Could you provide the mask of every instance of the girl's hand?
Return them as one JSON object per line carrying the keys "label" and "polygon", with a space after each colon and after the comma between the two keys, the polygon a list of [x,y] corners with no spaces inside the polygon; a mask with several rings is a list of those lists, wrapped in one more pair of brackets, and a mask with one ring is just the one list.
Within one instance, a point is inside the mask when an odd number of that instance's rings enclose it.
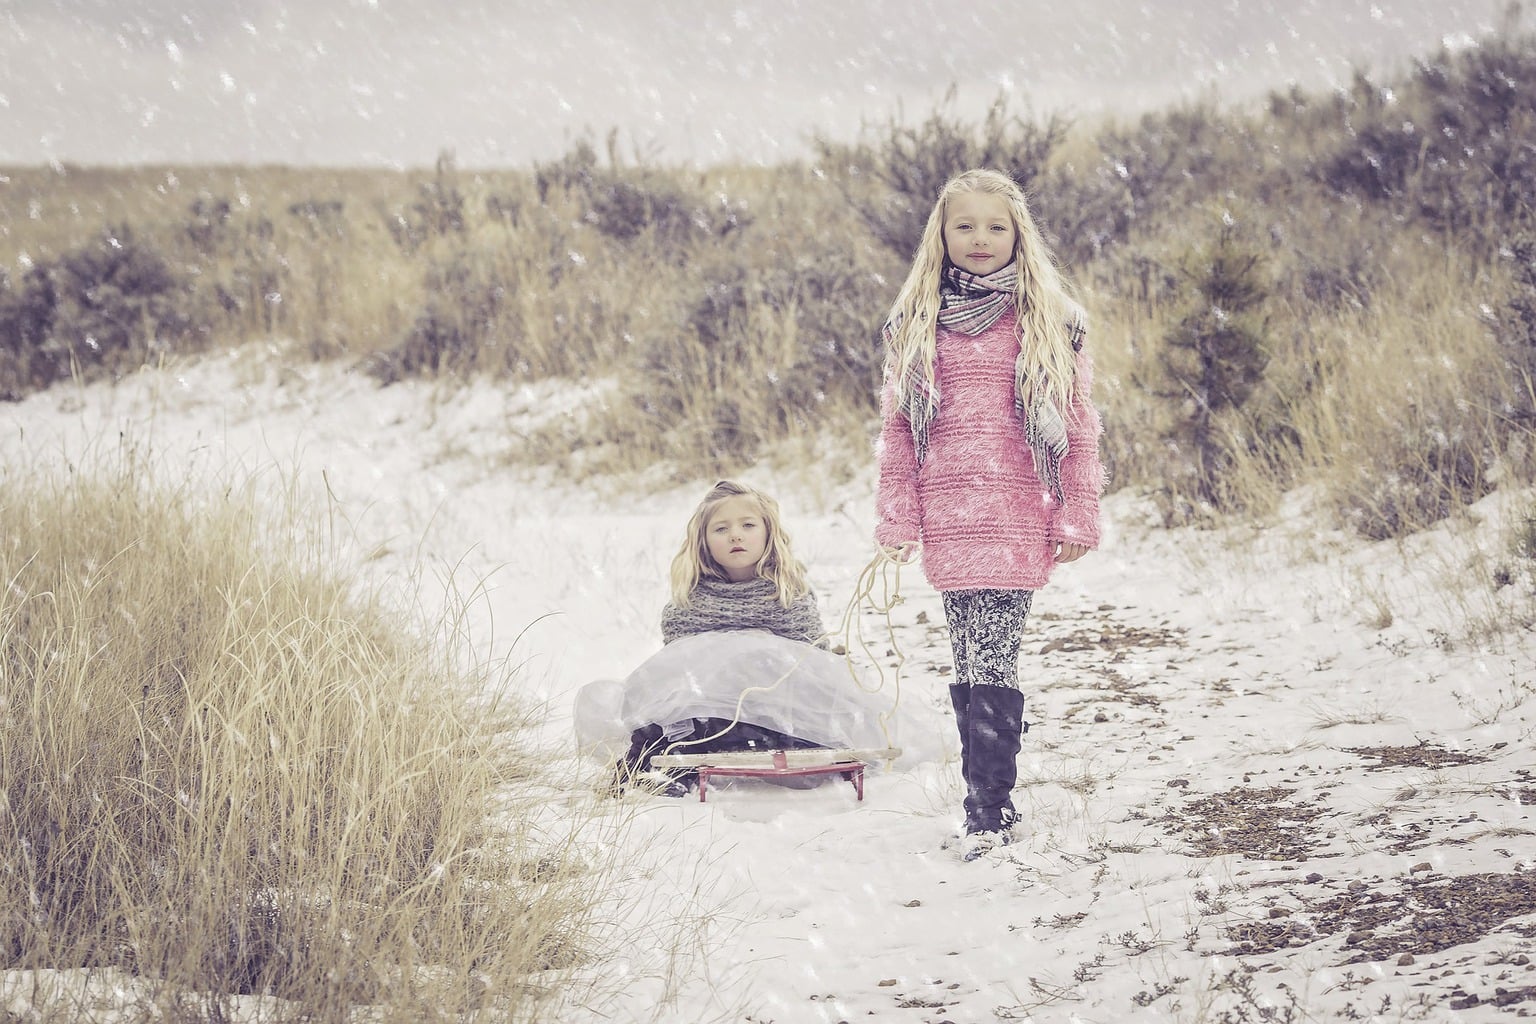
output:
{"label": "girl's hand", "polygon": [[1063,541],[1058,543],[1054,561],[1059,564],[1071,562],[1083,556],[1089,550],[1086,546],[1071,542]]}
{"label": "girl's hand", "polygon": [[919,541],[906,541],[892,547],[883,547],[882,550],[886,556],[899,563],[907,563],[915,556],[921,546]]}

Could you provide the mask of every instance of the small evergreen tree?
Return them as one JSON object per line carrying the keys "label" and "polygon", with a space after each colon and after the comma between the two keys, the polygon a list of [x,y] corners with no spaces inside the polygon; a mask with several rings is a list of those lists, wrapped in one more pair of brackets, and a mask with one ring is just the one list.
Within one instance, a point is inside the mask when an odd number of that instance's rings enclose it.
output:
{"label": "small evergreen tree", "polygon": [[1505,436],[1499,440],[1505,459],[1523,460],[1526,474],[1536,467],[1536,384],[1536,237],[1522,236],[1501,250],[1514,265],[1513,292],[1495,326],[1495,334],[1504,358],[1504,366],[1509,376],[1510,400],[1504,407],[1502,420]]}
{"label": "small evergreen tree", "polygon": [[1150,388],[1161,397],[1172,400],[1174,415],[1164,434],[1172,450],[1187,454],[1183,472],[1171,482],[1176,489],[1181,474],[1197,499],[1215,507],[1222,504],[1219,480],[1227,464],[1218,416],[1225,410],[1239,409],[1263,379],[1268,360],[1262,309],[1268,294],[1263,253],[1241,241],[1230,215],[1223,214],[1223,222],[1212,241],[1192,248],[1179,263],[1178,272],[1188,291],[1187,308],[1163,337],[1158,360],[1159,375]]}

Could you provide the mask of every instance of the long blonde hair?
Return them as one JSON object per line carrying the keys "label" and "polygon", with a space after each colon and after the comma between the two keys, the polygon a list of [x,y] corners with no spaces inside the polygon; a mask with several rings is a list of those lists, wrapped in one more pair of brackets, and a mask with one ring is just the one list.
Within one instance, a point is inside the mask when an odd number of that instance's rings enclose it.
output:
{"label": "long blonde hair", "polygon": [[943,186],[927,221],[910,270],[898,294],[888,320],[887,376],[894,374],[899,406],[904,408],[910,396],[906,392],[914,368],[921,368],[921,377],[933,386],[941,275],[947,260],[943,229],[950,201],[961,194],[980,193],[1001,196],[1007,204],[1016,234],[1012,258],[1018,274],[1015,297],[1020,349],[1016,385],[1032,387],[1042,379],[1046,385],[1045,397],[1067,416],[1076,388],[1072,322],[1082,322],[1083,312],[1072,298],[1035,221],[1022,188],[1004,173],[988,169],[971,169],[953,177]]}
{"label": "long blonde hair", "polygon": [[670,575],[672,600],[681,607],[687,606],[694,590],[702,579],[729,580],[728,575],[709,553],[706,532],[709,521],[721,504],[735,497],[748,497],[757,504],[766,532],[765,550],[756,567],[757,575],[775,582],[779,602],[786,608],[810,591],[805,568],[792,554],[788,534],[783,527],[778,503],[767,495],[749,486],[729,480],[721,480],[714,485],[697,507],[689,520],[683,545],[672,561]]}

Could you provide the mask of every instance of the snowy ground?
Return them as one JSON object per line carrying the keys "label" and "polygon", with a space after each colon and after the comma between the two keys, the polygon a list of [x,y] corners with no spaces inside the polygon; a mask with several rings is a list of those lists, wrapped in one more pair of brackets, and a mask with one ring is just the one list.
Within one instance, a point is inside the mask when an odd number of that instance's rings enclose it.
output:
{"label": "snowy ground", "polygon": [[[862,805],[842,781],[798,792],[758,783],[720,784],[707,803],[628,796],[581,839],[599,860],[617,845],[632,868],[609,915],[614,948],[560,1022],[1119,1021],[1501,1020],[1536,1015],[1536,645],[1530,631],[1473,644],[1454,623],[1484,608],[1468,545],[1490,542],[1505,505],[1491,498],[1466,521],[1403,545],[1363,545],[1309,529],[1303,505],[1280,528],[1233,538],[1152,530],[1136,501],[1118,494],[1106,504],[1106,543],[1038,595],[1023,662],[1030,720],[1015,799],[1032,825],[1033,839],[966,865],[940,847],[955,825],[960,793],[946,696],[948,653],[939,598],[911,567],[889,618],[865,605],[853,612],[905,717],[935,728],[899,740],[908,753],[891,771],[871,773]],[[485,653],[518,662],[528,692],[548,702],[547,738],[574,760],[578,802],[598,787],[602,767],[572,754],[571,696],[591,679],[620,678],[656,649],[666,570],[692,506],[711,479],[659,495],[617,495],[507,468],[496,459],[531,421],[560,414],[570,392],[374,384],[330,366],[278,373],[243,355],[143,375],[113,388],[61,389],[0,410],[0,454],[48,464],[126,442],[147,448],[170,474],[262,475],[322,500],[370,573],[426,592],[448,580],[473,597],[472,628]],[[872,556],[871,479],[836,488],[762,473],[742,477],[777,494],[832,626],[838,625]]]}

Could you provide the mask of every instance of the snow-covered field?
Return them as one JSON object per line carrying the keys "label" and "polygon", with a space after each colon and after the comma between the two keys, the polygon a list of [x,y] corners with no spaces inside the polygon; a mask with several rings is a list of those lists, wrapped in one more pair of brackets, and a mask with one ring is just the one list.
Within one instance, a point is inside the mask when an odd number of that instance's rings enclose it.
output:
{"label": "snow-covered field", "polygon": [[[1104,548],[1066,569],[1037,597],[1022,666],[1030,721],[1015,799],[1031,824],[1031,839],[968,865],[940,847],[956,825],[960,792],[946,691],[949,657],[939,600],[913,566],[894,579],[901,599],[888,616],[865,602],[851,611],[908,726],[902,761],[869,777],[862,804],[842,781],[794,791],[759,783],[713,784],[708,804],[633,796],[607,802],[611,815],[576,838],[600,862],[618,847],[626,864],[605,917],[611,949],[559,1022],[1120,1021],[1502,1020],[1536,1015],[1536,643],[1529,630],[1473,643],[1456,623],[1490,608],[1472,547],[1492,543],[1514,496],[1490,497],[1463,520],[1402,544],[1370,545],[1314,528],[1302,499],[1280,525],[1233,535],[1155,530],[1133,496],[1108,499]],[[521,686],[549,706],[545,738],[572,761],[573,803],[596,791],[603,766],[575,755],[570,713],[573,693],[591,679],[620,678],[657,649],[666,573],[689,511],[712,479],[660,493],[627,493],[507,467],[499,457],[531,421],[561,413],[570,391],[407,384],[384,389],[332,365],[272,371],[252,352],[140,375],[115,387],[63,388],[0,409],[0,458],[51,464],[122,444],[140,445],[165,472],[211,479],[270,474],[273,495],[306,494],[331,517],[368,578],[416,588],[430,608],[447,580],[469,598],[471,630],[485,654],[519,663]],[[872,476],[839,486],[765,472],[741,477],[776,494],[831,626],[838,626],[872,557]],[[1499,592],[1518,601],[1526,579]]]}

